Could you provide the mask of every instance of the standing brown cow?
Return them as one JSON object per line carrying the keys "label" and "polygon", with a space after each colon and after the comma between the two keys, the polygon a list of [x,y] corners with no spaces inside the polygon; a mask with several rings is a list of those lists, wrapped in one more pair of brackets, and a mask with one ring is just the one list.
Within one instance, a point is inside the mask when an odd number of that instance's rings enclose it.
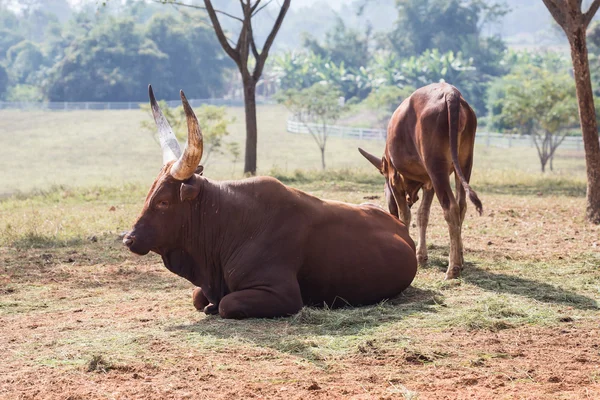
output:
{"label": "standing brown cow", "polygon": [[[477,121],[475,113],[455,87],[445,83],[437,83],[418,89],[397,108],[388,125],[386,146],[383,158],[376,157],[359,148],[360,153],[372,163],[385,177],[385,192],[390,213],[398,217],[409,227],[411,219],[410,207],[418,200],[417,193],[423,187],[423,199],[417,215],[417,223],[419,231],[419,240],[417,248],[417,259],[421,265],[427,262],[426,232],[432,199],[435,192],[442,207],[449,228],[450,244],[449,263],[445,279],[458,278],[463,265],[463,247],[461,235],[462,224],[466,213],[466,194],[473,203],[480,215],[482,211],[482,204],[476,193],[469,184],[473,161],[473,153]],[[452,191],[449,175],[455,173],[456,199]]]}
{"label": "standing brown cow", "polygon": [[377,207],[322,200],[287,186],[270,177],[259,177],[236,181],[217,182],[203,177],[199,168],[203,147],[202,135],[197,119],[183,94],[181,96],[188,124],[188,142],[183,154],[150,89],[151,104],[163,151],[163,167],[149,192],[141,214],[122,242],[133,252],[142,255],[152,251],[159,253],[168,269],[199,287],[194,293],[194,305],[208,313],[219,314],[225,318],[274,317],[296,313],[304,304],[333,306],[371,304],[397,295],[412,283],[417,269],[415,247],[404,224]]}

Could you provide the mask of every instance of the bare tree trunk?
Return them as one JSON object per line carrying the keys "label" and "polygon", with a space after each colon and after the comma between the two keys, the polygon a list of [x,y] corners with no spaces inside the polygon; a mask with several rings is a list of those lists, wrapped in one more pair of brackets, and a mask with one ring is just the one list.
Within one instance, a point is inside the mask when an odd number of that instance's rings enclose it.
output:
{"label": "bare tree trunk", "polygon": [[600,0],[593,0],[586,12],[582,12],[582,0],[543,0],[550,13],[566,34],[570,45],[579,110],[579,114],[585,151],[587,176],[587,196],[586,217],[591,222],[600,224],[600,145],[598,141],[597,123],[595,114],[589,67],[588,55],[586,41],[586,29],[600,7]]}
{"label": "bare tree trunk", "polygon": [[547,161],[548,160],[544,157],[545,158],[540,158],[541,168],[541,172],[544,173],[545,173],[545,168]]}
{"label": "bare tree trunk", "polygon": [[587,174],[587,200],[586,215],[588,220],[596,224],[600,224],[600,148],[591,82],[586,41],[586,30],[583,25],[568,34],[571,50],[571,55],[573,64],[576,87],[585,153]]}
{"label": "bare tree trunk", "polygon": [[324,147],[320,147],[321,153],[322,169],[324,170],[326,169],[325,158],[325,147],[323,146]]}
{"label": "bare tree trunk", "polygon": [[257,124],[256,101],[256,84],[251,77],[249,77],[243,81],[244,89],[245,116],[246,128],[246,137],[245,156],[244,173],[255,175],[257,166]]}

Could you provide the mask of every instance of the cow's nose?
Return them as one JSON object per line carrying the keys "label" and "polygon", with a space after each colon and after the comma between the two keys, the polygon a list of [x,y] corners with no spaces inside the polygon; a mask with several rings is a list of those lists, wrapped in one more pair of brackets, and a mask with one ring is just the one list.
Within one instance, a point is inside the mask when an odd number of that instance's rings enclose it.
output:
{"label": "cow's nose", "polygon": [[132,236],[126,235],[125,235],[123,239],[123,244],[128,247],[132,247],[131,246],[134,242],[134,238]]}

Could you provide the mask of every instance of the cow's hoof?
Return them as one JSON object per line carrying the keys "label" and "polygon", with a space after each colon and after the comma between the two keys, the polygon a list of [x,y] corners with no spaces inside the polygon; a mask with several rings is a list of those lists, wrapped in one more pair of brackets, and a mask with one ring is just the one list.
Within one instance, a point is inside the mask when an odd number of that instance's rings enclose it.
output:
{"label": "cow's hoof", "polygon": [[205,307],[209,305],[209,301],[208,300],[202,292],[201,288],[197,287],[199,288],[195,288],[192,294],[192,298],[194,307],[199,311],[202,311]]}
{"label": "cow's hoof", "polygon": [[449,267],[446,273],[445,279],[447,280],[454,279],[458,278],[460,276],[461,268],[460,266],[452,266],[454,267]]}
{"label": "cow's hoof", "polygon": [[417,254],[417,259],[419,267],[420,266],[426,266],[428,262],[428,256],[426,255],[421,255]]}
{"label": "cow's hoof", "polygon": [[208,315],[215,315],[219,313],[219,309],[217,305],[212,304],[208,304],[204,309],[204,313]]}

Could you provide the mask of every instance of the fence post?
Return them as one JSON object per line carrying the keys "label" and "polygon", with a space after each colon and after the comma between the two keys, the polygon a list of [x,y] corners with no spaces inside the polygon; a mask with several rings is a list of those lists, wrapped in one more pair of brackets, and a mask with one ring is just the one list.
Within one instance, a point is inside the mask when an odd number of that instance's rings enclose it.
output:
{"label": "fence post", "polygon": [[485,132],[487,133],[486,140],[486,147],[490,147],[491,133],[490,131]]}
{"label": "fence post", "polygon": [[508,143],[508,147],[511,148],[512,142],[512,134],[509,134]]}
{"label": "fence post", "polygon": [[363,129],[361,128],[359,128],[359,139],[362,140],[363,140]]}

